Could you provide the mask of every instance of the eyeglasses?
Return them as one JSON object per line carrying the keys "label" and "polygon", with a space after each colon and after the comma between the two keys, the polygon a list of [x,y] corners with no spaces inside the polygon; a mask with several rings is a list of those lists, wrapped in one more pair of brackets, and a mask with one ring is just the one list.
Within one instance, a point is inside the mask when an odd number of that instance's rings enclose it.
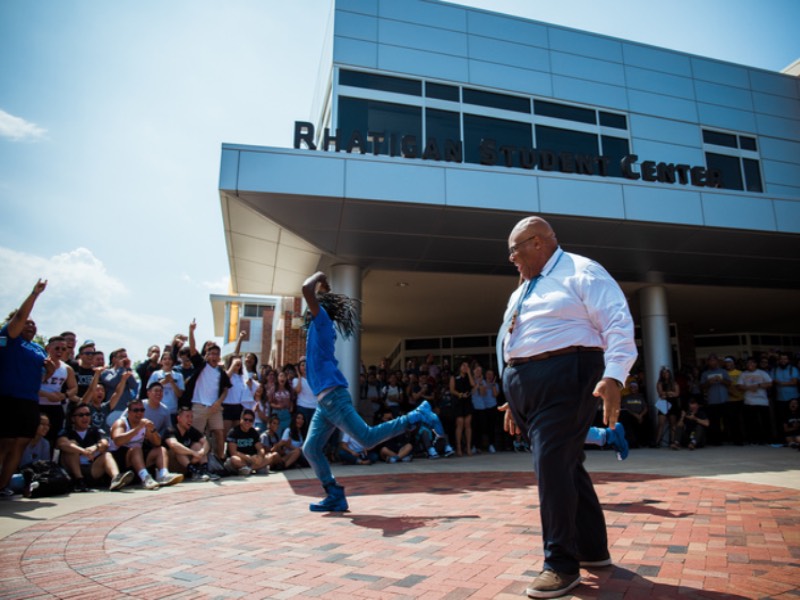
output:
{"label": "eyeglasses", "polygon": [[130,410],[129,408],[129,412],[138,413],[142,413],[146,410],[143,408],[131,408]]}
{"label": "eyeglasses", "polygon": [[75,413],[74,416],[77,417],[89,417],[90,415],[89,411],[84,413]]}
{"label": "eyeglasses", "polygon": [[244,422],[254,422],[254,419],[250,418],[244,418],[240,420]]}
{"label": "eyeglasses", "polygon": [[511,256],[517,253],[522,246],[536,237],[536,235],[532,236],[518,243],[513,245],[508,248],[508,255]]}

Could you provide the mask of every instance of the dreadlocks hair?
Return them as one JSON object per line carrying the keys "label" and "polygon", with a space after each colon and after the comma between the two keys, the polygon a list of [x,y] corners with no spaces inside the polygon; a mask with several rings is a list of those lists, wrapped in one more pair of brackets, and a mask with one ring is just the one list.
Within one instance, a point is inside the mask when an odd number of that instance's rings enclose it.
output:
{"label": "dreadlocks hair", "polygon": [[354,299],[342,294],[338,294],[331,292],[317,294],[317,299],[319,304],[327,313],[344,339],[349,339],[360,329],[360,300]]}

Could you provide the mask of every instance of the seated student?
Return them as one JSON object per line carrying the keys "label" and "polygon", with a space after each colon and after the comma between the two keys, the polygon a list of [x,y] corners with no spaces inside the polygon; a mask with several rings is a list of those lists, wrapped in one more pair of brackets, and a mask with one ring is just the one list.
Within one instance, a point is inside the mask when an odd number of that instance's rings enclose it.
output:
{"label": "seated student", "polygon": [[793,399],[788,402],[787,413],[784,419],[783,426],[783,430],[785,438],[785,442],[787,446],[800,449],[800,401]]}
{"label": "seated student", "polygon": [[281,439],[281,435],[279,431],[280,419],[276,414],[269,418],[267,430],[260,435],[260,440],[267,452],[273,454],[272,463],[269,467],[274,470],[282,470],[290,468],[302,457],[302,449],[294,446],[290,443]]}
{"label": "seated student", "polygon": [[91,426],[104,430],[108,429],[106,423],[109,415],[115,408],[119,400],[126,391],[127,381],[133,374],[129,371],[124,373],[120,379],[116,388],[107,402],[105,400],[106,392],[105,388],[100,381],[100,378],[105,369],[103,366],[94,367],[94,375],[80,401],[89,407],[91,414]]}
{"label": "seated student", "polygon": [[[292,418],[289,426],[284,430],[281,441],[293,449],[297,449],[301,450],[301,454],[295,463],[295,467],[309,467],[308,463],[302,453],[302,447],[305,439],[304,434],[306,425],[305,421],[305,417],[303,413],[297,411]],[[336,432],[333,433],[332,438],[336,435]],[[334,448],[337,446],[334,443]]]}
{"label": "seated student", "polygon": [[193,427],[193,413],[191,407],[183,406],[177,409],[176,425],[167,429],[165,436],[164,445],[168,448],[169,466],[170,470],[179,471],[189,475],[192,480],[213,481],[219,480],[219,476],[208,471],[208,458],[211,448],[207,439],[203,434]]}
{"label": "seated student", "polygon": [[164,391],[164,386],[158,381],[153,381],[147,387],[144,417],[153,422],[156,430],[163,439],[167,430],[172,425],[170,409],[163,403]]}
{"label": "seated student", "polygon": [[704,446],[706,442],[707,431],[710,421],[697,399],[693,397],[689,401],[688,411],[683,411],[676,426],[676,441],[671,444],[671,448],[678,451],[682,445],[686,446],[690,451]]}
{"label": "seated student", "polygon": [[[378,453],[381,459],[388,463],[393,464],[399,462],[410,462],[413,458],[413,446],[409,439],[407,434],[404,432],[381,444],[378,448]],[[380,410],[380,418],[381,422],[389,422],[395,418],[391,406]]]}
{"label": "seated student", "polygon": [[271,457],[261,443],[259,433],[254,429],[255,414],[253,410],[246,409],[241,412],[241,417],[237,426],[231,428],[226,437],[228,457],[224,464],[227,470],[242,476],[249,476],[253,471],[268,475]]}
{"label": "seated student", "polygon": [[47,433],[50,427],[49,417],[45,414],[41,414],[38,428],[35,435],[27,445],[25,446],[19,462],[19,465],[11,479],[8,486],[14,493],[28,496],[30,493],[30,489],[26,487],[26,483],[22,471],[36,461],[47,461],[51,460],[50,444],[46,438]]}
{"label": "seated student", "polygon": [[39,426],[35,435],[25,447],[20,460],[20,469],[25,466],[37,461],[43,460],[47,461],[51,460],[52,454],[50,446],[46,436],[50,426],[49,418],[45,414],[41,414],[40,419]]}
{"label": "seated student", "polygon": [[378,461],[378,456],[376,452],[366,449],[353,438],[345,433],[342,437],[337,454],[341,463],[347,465],[370,465]]}
{"label": "seated student", "polygon": [[61,453],[61,463],[74,481],[74,492],[87,492],[91,486],[100,484],[107,476],[110,481],[108,489],[112,491],[120,490],[133,480],[135,474],[128,470],[120,474],[117,462],[109,451],[109,442],[106,432],[91,424],[91,411],[86,403],[70,405],[67,417],[67,427],[58,435],[57,446]]}
{"label": "seated student", "polygon": [[[169,472],[166,467],[168,462],[167,450],[162,445],[162,440],[153,422],[144,417],[144,404],[140,398],[128,400],[127,415],[116,420],[111,429],[111,450],[116,461],[126,469],[133,468],[145,489],[153,490],[178,483],[183,480],[183,475]],[[147,469],[151,466],[156,467],[157,479],[153,479]]]}
{"label": "seated student", "polygon": [[450,445],[446,434],[438,435],[430,428],[423,424],[418,424],[411,432],[415,446],[418,452],[422,452],[430,459],[438,459],[442,454],[446,457],[450,457],[454,455],[455,451]]}

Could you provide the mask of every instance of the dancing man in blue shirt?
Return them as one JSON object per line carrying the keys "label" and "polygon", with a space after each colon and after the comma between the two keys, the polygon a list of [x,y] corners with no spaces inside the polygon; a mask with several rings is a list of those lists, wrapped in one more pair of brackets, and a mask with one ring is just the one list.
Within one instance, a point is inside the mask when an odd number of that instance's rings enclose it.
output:
{"label": "dancing man in blue shirt", "polygon": [[422,422],[439,434],[443,433],[441,423],[426,401],[410,413],[373,427],[367,425],[354,407],[346,379],[339,369],[334,353],[336,330],[346,339],[352,336],[359,324],[359,312],[356,301],[343,295],[332,293],[326,275],[322,272],[317,272],[305,281],[302,290],[309,310],[306,353],[307,361],[307,381],[320,402],[311,423],[303,448],[304,454],[327,493],[321,502],[309,504],[310,510],[316,512],[341,512],[349,510],[343,487],[336,482],[324,453],[325,444],[336,429],[342,430],[367,450],[410,429]]}

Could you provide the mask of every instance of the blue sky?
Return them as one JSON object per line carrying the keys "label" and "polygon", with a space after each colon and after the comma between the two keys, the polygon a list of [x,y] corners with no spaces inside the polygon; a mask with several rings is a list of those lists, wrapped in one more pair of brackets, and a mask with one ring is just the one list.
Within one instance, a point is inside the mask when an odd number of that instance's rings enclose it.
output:
{"label": "blue sky", "polygon": [[[290,147],[294,120],[309,119],[323,32],[330,5],[329,0],[118,0],[3,0],[0,4],[0,272],[0,312],[16,307],[40,275],[51,280],[33,315],[45,337],[70,328],[107,351],[125,345],[134,358],[142,358],[149,343],[165,343],[197,317],[199,338],[213,337],[209,293],[226,293],[229,275],[217,186],[222,142]],[[674,0],[668,3],[528,0],[466,0],[455,2],[776,71],[800,57],[796,25],[800,20],[800,3],[793,0]]]}

